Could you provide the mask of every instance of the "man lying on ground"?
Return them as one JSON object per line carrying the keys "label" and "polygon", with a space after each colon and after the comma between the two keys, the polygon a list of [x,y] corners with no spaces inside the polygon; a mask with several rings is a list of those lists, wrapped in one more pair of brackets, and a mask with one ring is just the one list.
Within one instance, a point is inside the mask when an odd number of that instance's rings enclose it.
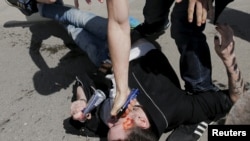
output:
{"label": "man lying on ground", "polygon": [[[227,71],[229,91],[206,92],[195,95],[188,95],[180,88],[179,81],[173,69],[164,54],[151,43],[144,39],[137,40],[132,46],[130,54],[129,83],[130,88],[138,88],[140,92],[136,99],[130,104],[129,112],[117,120],[113,120],[108,113],[110,111],[114,96],[114,77],[108,76],[111,80],[99,75],[97,78],[90,78],[86,76],[82,79],[84,83],[76,83],[83,85],[78,85],[76,94],[79,99],[73,102],[71,108],[71,113],[74,120],[82,121],[85,118],[81,111],[86,106],[86,102],[91,94],[91,87],[95,87],[105,91],[108,98],[105,100],[95,113],[86,117],[91,122],[95,121],[98,119],[105,123],[109,128],[108,133],[108,140],[150,140],[148,141],[158,140],[163,133],[184,124],[192,124],[207,120],[212,120],[220,118],[224,116],[228,113],[232,106],[244,92],[244,83],[235,58],[234,48],[233,31],[228,25],[218,25],[216,28],[221,35],[221,40],[216,36],[214,40],[216,52],[223,62]],[[99,83],[103,80],[103,84]],[[88,123],[88,120],[84,122]]]}
{"label": "man lying on ground", "polygon": [[[147,135],[152,135],[149,140],[153,140],[154,136],[158,139],[163,132],[171,130],[183,124],[192,124],[207,120],[212,120],[225,115],[230,109],[232,105],[239,97],[243,92],[244,84],[235,60],[233,50],[234,46],[233,39],[233,33],[230,27],[221,24],[217,29],[222,34],[222,42],[220,43],[219,39],[215,37],[215,47],[216,51],[221,58],[227,69],[229,78],[229,94],[223,91],[215,92],[207,92],[196,95],[187,95],[180,87],[179,81],[174,71],[166,58],[161,51],[155,48],[155,45],[144,39],[138,39],[132,46],[130,58],[130,71],[129,84],[131,88],[140,88],[140,93],[136,100],[136,104],[129,107],[134,107],[129,114],[121,118],[117,121],[110,120],[110,111],[114,95],[113,93],[109,94],[109,91],[113,92],[115,84],[114,79],[108,80],[103,76],[98,75],[94,78],[94,82],[87,77],[83,78],[85,85],[80,85],[85,89],[89,89],[84,91],[78,90],[77,96],[82,97],[72,104],[72,117],[77,120],[82,120],[81,109],[86,106],[86,101],[91,95],[90,85],[96,85],[96,88],[102,88],[109,98],[98,108],[101,116],[92,116],[91,120],[86,121],[85,125],[97,120],[96,123],[100,123],[104,122],[110,128],[108,134],[108,140],[114,140],[119,139],[124,140],[133,137],[140,137]],[[63,24],[69,32],[79,47],[83,48],[92,60],[97,66],[108,56],[106,35],[107,33],[107,20],[90,13],[85,12],[58,4],[44,5],[41,8],[41,13],[43,16],[57,20]],[[95,127],[87,127],[94,130],[99,128],[99,125],[95,124]],[[78,79],[77,84],[82,84]],[[84,94],[88,95],[85,99]],[[81,90],[81,87],[76,88]],[[99,82],[103,80],[105,82]],[[134,138],[130,140],[136,140]]]}

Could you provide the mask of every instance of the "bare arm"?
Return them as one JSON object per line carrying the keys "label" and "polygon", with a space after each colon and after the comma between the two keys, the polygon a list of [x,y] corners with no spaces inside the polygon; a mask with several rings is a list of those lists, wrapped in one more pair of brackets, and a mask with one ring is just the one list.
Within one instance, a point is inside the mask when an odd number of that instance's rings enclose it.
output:
{"label": "bare arm", "polygon": [[130,30],[128,18],[128,1],[126,0],[107,0],[108,16],[108,37],[109,49],[111,57],[114,73],[116,84],[116,95],[113,107],[111,111],[111,115],[116,115],[117,110],[125,103],[127,96],[129,92],[128,83],[128,72],[129,62],[130,40]]}
{"label": "bare arm", "polygon": [[221,26],[223,27],[218,26],[217,30],[221,33],[222,37],[222,42],[220,46],[219,41],[220,40],[216,39],[215,40],[215,49],[217,53],[223,61],[227,69],[227,72],[229,80],[229,90],[231,98],[233,102],[236,102],[233,106],[229,112],[229,113],[226,118],[225,124],[249,124],[250,122],[250,114],[249,110],[250,104],[250,91],[245,91],[245,87],[241,73],[240,69],[238,67],[234,51],[235,48],[233,38],[233,33],[232,29],[228,26]]}
{"label": "bare arm", "polygon": [[228,77],[229,92],[231,99],[234,103],[241,97],[244,92],[244,82],[241,73],[240,68],[239,70],[238,66],[234,50],[235,48],[234,44],[235,45],[233,37],[233,30],[227,25],[218,25],[216,28],[216,29],[221,35],[221,43],[219,37],[216,36],[214,42],[215,46],[215,50],[218,55],[222,60],[226,68]]}

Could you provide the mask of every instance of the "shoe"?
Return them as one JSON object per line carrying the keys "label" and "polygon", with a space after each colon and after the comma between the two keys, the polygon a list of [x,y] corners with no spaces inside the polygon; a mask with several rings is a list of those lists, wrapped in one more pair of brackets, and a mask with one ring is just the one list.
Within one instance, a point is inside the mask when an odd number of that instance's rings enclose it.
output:
{"label": "shoe", "polygon": [[33,14],[34,13],[38,12],[37,4],[36,0],[5,0],[8,5],[18,8],[24,15],[29,16]]}
{"label": "shoe", "polygon": [[166,141],[198,141],[206,130],[207,130],[208,126],[214,123],[213,121],[204,121],[197,124],[189,125],[182,125],[176,128],[168,137]]}
{"label": "shoe", "polygon": [[170,25],[170,24],[169,20],[164,20],[162,21],[157,22],[150,24],[149,24],[146,22],[143,23],[134,28],[135,31],[139,32],[142,36],[147,37],[152,36],[159,33],[164,32],[164,30],[166,30]]}

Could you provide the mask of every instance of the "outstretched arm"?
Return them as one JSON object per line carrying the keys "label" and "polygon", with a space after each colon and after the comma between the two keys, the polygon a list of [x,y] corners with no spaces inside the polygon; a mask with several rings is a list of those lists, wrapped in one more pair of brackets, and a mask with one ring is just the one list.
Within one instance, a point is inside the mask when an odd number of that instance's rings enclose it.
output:
{"label": "outstretched arm", "polygon": [[233,31],[229,25],[218,25],[216,28],[216,29],[221,35],[221,42],[218,36],[215,36],[214,42],[215,46],[215,50],[217,54],[222,60],[226,68],[228,77],[229,92],[231,100],[235,103],[240,97],[243,94],[244,90],[244,82],[242,77],[241,72],[238,66],[234,50],[235,48],[234,38],[233,35]]}
{"label": "outstretched arm", "polygon": [[[107,0],[108,18],[108,43],[111,60],[112,62],[115,79],[116,85],[116,96],[115,98],[113,107],[111,111],[111,116],[115,116],[118,109],[122,107],[125,102],[130,91],[128,85],[128,78],[129,56],[131,44],[130,39],[130,28],[128,16],[129,12],[128,4],[128,0]],[[91,0],[86,0],[87,4],[91,4]],[[102,0],[97,0],[102,3],[104,1]]]}
{"label": "outstretched arm", "polygon": [[76,101],[72,102],[70,109],[71,116],[72,116],[74,120],[83,121],[86,119],[90,119],[91,118],[91,114],[88,114],[84,116],[82,112],[82,108],[83,110],[87,105],[87,99],[82,87],[83,86],[78,86],[76,89]]}

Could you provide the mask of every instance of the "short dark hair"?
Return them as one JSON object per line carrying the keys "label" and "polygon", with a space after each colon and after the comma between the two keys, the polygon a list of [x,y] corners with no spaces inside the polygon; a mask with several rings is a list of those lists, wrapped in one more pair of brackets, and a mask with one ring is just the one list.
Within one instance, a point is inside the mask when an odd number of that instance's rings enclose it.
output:
{"label": "short dark hair", "polygon": [[139,127],[132,127],[134,128],[130,129],[130,133],[128,135],[127,139],[124,141],[158,141],[158,139],[155,134],[156,133],[152,132],[151,128],[144,129]]}

